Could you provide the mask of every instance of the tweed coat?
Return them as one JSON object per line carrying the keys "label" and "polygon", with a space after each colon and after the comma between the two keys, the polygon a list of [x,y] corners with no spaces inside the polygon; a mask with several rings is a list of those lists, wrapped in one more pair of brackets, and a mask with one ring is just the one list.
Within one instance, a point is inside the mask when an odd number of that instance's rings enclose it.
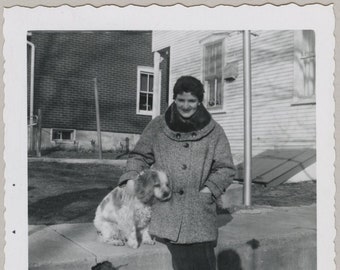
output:
{"label": "tweed coat", "polygon": [[[134,149],[131,153],[127,162],[126,171],[120,178],[120,183],[136,177],[139,172],[152,166],[165,172],[170,180],[173,196],[169,201],[155,203],[152,208],[152,216],[149,231],[152,235],[178,243],[194,243],[217,240],[216,211],[216,200],[232,182],[235,172],[232,157],[228,140],[221,126],[212,119],[208,125],[197,131],[181,133],[173,131],[167,125],[163,114],[152,120],[146,127]],[[209,188],[212,194],[199,192],[205,185]]]}

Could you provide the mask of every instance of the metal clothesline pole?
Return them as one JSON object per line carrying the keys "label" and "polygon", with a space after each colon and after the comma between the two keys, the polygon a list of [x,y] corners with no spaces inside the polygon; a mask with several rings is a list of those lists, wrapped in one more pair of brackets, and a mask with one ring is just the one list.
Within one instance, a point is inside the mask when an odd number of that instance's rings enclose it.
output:
{"label": "metal clothesline pole", "polygon": [[251,174],[252,162],[252,123],[251,100],[251,51],[250,30],[243,30],[243,63],[244,95],[244,183],[243,194],[244,206],[251,206],[251,188],[252,178]]}

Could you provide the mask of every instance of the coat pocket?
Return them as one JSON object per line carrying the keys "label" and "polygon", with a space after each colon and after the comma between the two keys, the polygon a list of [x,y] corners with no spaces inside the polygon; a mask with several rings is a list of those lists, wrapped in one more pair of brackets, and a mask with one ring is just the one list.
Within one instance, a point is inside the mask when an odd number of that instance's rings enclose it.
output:
{"label": "coat pocket", "polygon": [[189,233],[198,236],[192,236],[195,240],[200,241],[211,241],[215,239],[217,235],[217,230],[216,217],[217,219],[216,205],[212,197],[212,193],[206,193],[198,192],[192,199],[192,203],[189,204],[191,208],[189,214],[185,217],[186,221],[184,224],[188,226],[182,230],[189,231]]}

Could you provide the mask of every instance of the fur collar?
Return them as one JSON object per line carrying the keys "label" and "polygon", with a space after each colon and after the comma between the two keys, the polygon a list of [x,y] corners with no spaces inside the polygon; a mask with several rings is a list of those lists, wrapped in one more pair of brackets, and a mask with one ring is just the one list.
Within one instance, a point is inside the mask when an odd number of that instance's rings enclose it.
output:
{"label": "fur collar", "polygon": [[170,107],[169,107],[165,113],[165,120],[168,127],[172,130],[178,132],[189,132],[201,130],[209,124],[211,120],[211,116],[210,114],[202,104],[199,105],[196,112],[188,119],[182,117],[178,111],[175,102],[173,102]]}

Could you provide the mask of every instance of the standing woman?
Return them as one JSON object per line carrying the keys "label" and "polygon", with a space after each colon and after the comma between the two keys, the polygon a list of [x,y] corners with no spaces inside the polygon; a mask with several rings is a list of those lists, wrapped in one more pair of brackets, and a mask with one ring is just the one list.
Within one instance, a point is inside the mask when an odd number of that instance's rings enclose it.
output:
{"label": "standing woman", "polygon": [[137,177],[138,173],[152,166],[156,169],[163,170],[167,175],[170,181],[173,194],[172,198],[166,202],[157,202],[153,205],[151,222],[149,228],[151,234],[164,240],[172,256],[172,262],[174,270],[216,270],[216,260],[214,252],[214,247],[217,239],[216,212],[216,201],[231,183],[235,173],[232,157],[228,140],[221,126],[214,121],[209,113],[202,104],[204,89],[202,83],[196,78],[189,76],[184,76],[178,79],[174,87],[173,95],[174,101],[164,114],[157,117],[150,122],[143,132],[139,140],[127,161],[126,172],[120,177],[120,184]]}

